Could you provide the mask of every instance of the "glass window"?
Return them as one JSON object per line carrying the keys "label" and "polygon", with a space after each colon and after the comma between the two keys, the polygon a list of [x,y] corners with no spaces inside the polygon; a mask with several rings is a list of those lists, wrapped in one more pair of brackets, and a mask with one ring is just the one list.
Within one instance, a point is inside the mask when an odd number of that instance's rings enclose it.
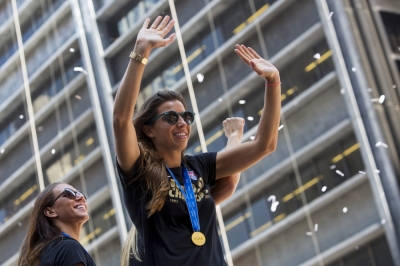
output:
{"label": "glass window", "polygon": [[82,245],[86,245],[92,242],[110,229],[116,225],[115,216],[116,212],[110,200],[109,200],[103,204],[91,214],[89,221],[85,223],[81,231],[80,242]]}
{"label": "glass window", "polygon": [[398,14],[390,13],[386,12],[382,12],[381,14],[382,18],[386,31],[393,54],[394,53],[400,54],[400,48],[399,50],[400,44],[400,15]]}
{"label": "glass window", "polygon": [[39,188],[36,182],[36,176],[32,175],[15,189],[9,188],[13,191],[8,194],[0,204],[0,225],[4,223],[30,202],[37,196],[39,192]]}
{"label": "glass window", "polygon": [[78,137],[78,147],[75,148],[73,142],[58,151],[54,150],[54,154],[55,158],[46,164],[44,168],[44,177],[48,184],[55,182],[59,180],[65,175],[76,165],[80,162],[92,151],[98,146],[98,142],[96,130],[94,124],[93,124],[81,133]]}

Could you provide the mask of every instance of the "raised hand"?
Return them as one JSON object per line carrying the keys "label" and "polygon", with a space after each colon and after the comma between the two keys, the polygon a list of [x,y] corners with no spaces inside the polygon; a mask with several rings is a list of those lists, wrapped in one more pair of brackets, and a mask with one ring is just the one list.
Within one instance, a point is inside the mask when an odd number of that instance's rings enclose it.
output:
{"label": "raised hand", "polygon": [[171,30],[173,28],[174,22],[168,15],[163,18],[159,16],[154,20],[149,29],[150,19],[148,18],[144,21],[143,25],[138,34],[136,42],[136,46],[140,46],[150,50],[154,48],[161,47],[165,46],[173,42],[176,33],[171,34],[169,37],[165,38],[165,37]]}
{"label": "raised hand", "polygon": [[236,44],[235,49],[236,54],[248,65],[259,75],[263,77],[270,83],[276,83],[280,82],[279,72],[274,65],[269,62],[258,55],[252,48],[241,45]]}
{"label": "raised hand", "polygon": [[237,117],[233,117],[231,118],[227,118],[227,119],[223,121],[223,125],[225,133],[225,136],[228,138],[235,135],[241,139],[243,135],[243,131],[245,122],[243,118]]}

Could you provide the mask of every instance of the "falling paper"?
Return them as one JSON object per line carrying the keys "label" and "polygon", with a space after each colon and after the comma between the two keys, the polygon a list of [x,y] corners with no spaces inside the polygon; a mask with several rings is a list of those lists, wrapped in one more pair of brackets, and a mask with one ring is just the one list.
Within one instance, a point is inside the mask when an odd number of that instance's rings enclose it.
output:
{"label": "falling paper", "polygon": [[329,17],[328,15],[328,20],[330,20],[333,14],[333,12],[330,12]]}
{"label": "falling paper", "polygon": [[344,175],[340,170],[336,170],[336,173],[339,175],[343,177]]}

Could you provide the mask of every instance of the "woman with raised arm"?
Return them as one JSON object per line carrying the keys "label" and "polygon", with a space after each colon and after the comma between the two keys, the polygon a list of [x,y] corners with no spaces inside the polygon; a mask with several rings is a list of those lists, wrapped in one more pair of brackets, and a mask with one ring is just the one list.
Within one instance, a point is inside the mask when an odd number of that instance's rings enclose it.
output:
{"label": "woman with raised arm", "polygon": [[135,47],[130,56],[130,61],[116,96],[113,115],[114,123],[114,136],[116,149],[118,170],[124,193],[124,201],[131,219],[137,230],[137,243],[135,255],[130,265],[225,265],[224,257],[218,234],[214,202],[210,194],[210,187],[219,179],[233,175],[250,167],[276,149],[280,112],[280,82],[278,70],[271,64],[259,56],[253,49],[240,45],[236,45],[235,53],[259,75],[266,80],[265,104],[254,140],[217,153],[211,152],[193,156],[184,155],[195,114],[187,110],[184,99],[179,93],[167,90],[158,92],[145,101],[132,120],[145,65],[152,49],[165,46],[173,41],[174,35],[166,36],[175,24],[166,16],[156,18],[149,28],[150,19],[146,19],[138,34]]}
{"label": "woman with raised arm", "polygon": [[83,224],[89,219],[86,203],[86,196],[81,192],[69,185],[64,183],[53,183],[45,188],[38,196],[35,202],[30,219],[28,233],[24,240],[22,245],[18,262],[19,266],[81,266],[96,266],[88,253],[78,241]]}

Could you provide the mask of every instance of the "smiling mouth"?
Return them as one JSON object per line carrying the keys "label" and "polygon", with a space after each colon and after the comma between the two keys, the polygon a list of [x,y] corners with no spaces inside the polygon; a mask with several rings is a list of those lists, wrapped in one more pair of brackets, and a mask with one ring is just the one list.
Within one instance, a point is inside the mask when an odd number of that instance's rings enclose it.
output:
{"label": "smiling mouth", "polygon": [[181,137],[185,137],[188,135],[185,133],[177,133],[172,135],[175,135],[173,136]]}
{"label": "smiling mouth", "polygon": [[78,205],[73,208],[78,209],[82,209],[86,210],[85,206],[83,205]]}

